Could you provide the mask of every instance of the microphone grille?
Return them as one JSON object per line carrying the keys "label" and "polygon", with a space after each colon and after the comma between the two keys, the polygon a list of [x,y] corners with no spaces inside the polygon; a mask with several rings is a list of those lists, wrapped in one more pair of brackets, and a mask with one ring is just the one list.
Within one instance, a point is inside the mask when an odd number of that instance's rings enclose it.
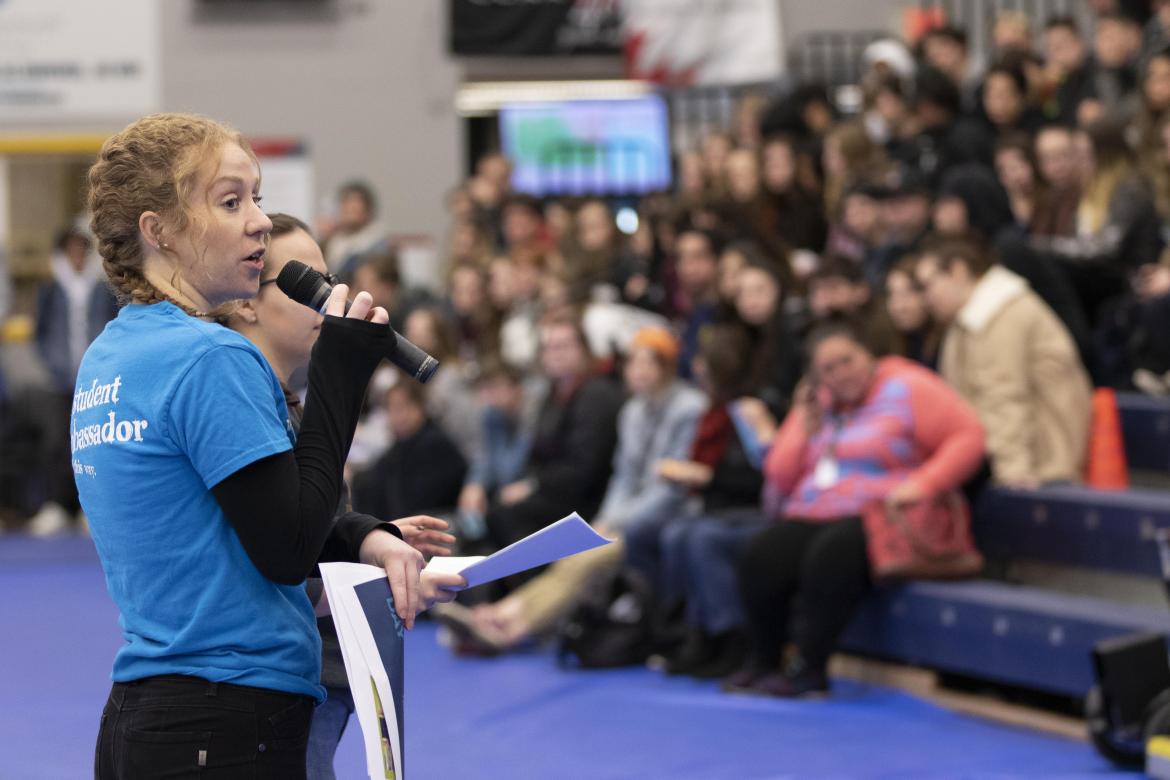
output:
{"label": "microphone grille", "polygon": [[282,269],[278,275],[276,281],[277,287],[291,299],[305,305],[312,305],[313,300],[321,284],[328,284],[323,275],[300,261],[290,260]]}

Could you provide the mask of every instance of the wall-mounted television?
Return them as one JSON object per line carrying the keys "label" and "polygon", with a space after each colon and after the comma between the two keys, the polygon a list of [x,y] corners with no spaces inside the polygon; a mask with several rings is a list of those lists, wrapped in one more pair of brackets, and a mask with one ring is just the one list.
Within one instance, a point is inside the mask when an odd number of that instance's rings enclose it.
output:
{"label": "wall-mounted television", "polygon": [[501,107],[499,117],[502,150],[513,163],[512,185],[515,190],[538,196],[567,195],[633,195],[665,190],[671,186],[671,166],[668,112],[665,100],[658,94],[626,99],[511,103]]}

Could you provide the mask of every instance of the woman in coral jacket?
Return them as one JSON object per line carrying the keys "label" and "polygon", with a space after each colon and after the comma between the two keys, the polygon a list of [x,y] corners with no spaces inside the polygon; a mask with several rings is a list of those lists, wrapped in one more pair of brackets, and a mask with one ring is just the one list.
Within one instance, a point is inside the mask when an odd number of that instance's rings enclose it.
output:
{"label": "woman in coral jacket", "polygon": [[765,462],[765,507],[778,520],[748,543],[740,563],[739,582],[754,648],[748,664],[725,681],[725,688],[782,697],[827,692],[826,661],[881,565],[888,549],[882,524],[870,522],[873,514],[914,513],[918,527],[957,522],[962,527],[945,553],[953,560],[978,561],[966,529],[966,506],[947,510],[963,500],[952,492],[977,470],[984,456],[984,433],[975,411],[937,376],[921,366],[900,357],[875,358],[855,324],[831,320],[813,330],[807,341],[811,372],[797,392],[797,400],[777,434]]}

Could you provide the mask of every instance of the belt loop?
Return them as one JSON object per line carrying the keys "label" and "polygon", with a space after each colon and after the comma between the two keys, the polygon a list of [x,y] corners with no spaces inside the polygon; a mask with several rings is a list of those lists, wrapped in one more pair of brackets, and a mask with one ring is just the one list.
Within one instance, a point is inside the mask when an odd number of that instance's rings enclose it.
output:
{"label": "belt loop", "polygon": [[206,696],[210,698],[217,697],[218,695],[218,682],[210,681],[206,692]]}

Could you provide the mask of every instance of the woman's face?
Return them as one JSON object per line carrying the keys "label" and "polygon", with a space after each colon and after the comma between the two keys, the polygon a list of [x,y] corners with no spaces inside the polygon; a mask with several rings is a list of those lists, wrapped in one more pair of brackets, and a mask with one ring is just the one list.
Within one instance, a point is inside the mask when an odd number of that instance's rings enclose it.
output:
{"label": "woman's face", "polygon": [[997,152],[995,159],[996,172],[1000,182],[1007,192],[1014,194],[1031,192],[1034,186],[1035,176],[1029,161],[1019,149],[1006,148]]}
{"label": "woman's face", "polygon": [[544,212],[544,219],[550,238],[555,242],[560,242],[567,237],[573,226],[573,216],[569,209],[562,203],[553,201],[546,206]]}
{"label": "woman's face", "polygon": [[896,269],[888,274],[886,283],[887,301],[887,311],[896,329],[902,333],[913,333],[922,328],[928,320],[928,312],[925,297],[913,279],[907,273]]}
{"label": "woman's face", "polygon": [[211,307],[233,300],[256,297],[263,266],[264,240],[272,228],[272,223],[259,206],[260,171],[254,160],[236,143],[224,146],[217,165],[198,176],[188,203],[193,219],[182,232],[162,239],[175,254],[181,279],[180,292],[193,292]]}
{"label": "woman's face", "polygon": [[819,343],[814,351],[812,365],[818,384],[826,388],[831,396],[834,406],[853,406],[863,402],[872,381],[876,361],[869,351],[846,336],[832,336]]}
{"label": "woman's face", "polygon": [[544,274],[540,280],[539,301],[546,311],[555,311],[570,305],[571,299],[569,285],[566,280],[554,274]]}
{"label": "woman's face", "polygon": [[679,181],[680,191],[684,194],[701,194],[705,187],[705,175],[702,155],[696,152],[689,152],[682,155],[679,159]]}
{"label": "woman's face", "polygon": [[933,207],[932,220],[935,231],[945,235],[959,235],[965,233],[969,226],[969,222],[966,204],[959,198],[951,196],[938,198]]}
{"label": "woman's face", "polygon": [[407,317],[404,327],[404,334],[407,339],[429,354],[433,354],[438,351],[438,341],[437,324],[432,313],[423,309],[417,309]]}
{"label": "woman's face", "polygon": [[386,402],[386,408],[388,425],[396,440],[400,441],[411,437],[421,429],[426,419],[426,413],[405,390],[398,389],[392,389],[387,393]]}
{"label": "woman's face", "polygon": [[770,321],[775,315],[778,307],[781,291],[775,279],[763,269],[747,267],[739,272],[735,302],[737,311],[741,319],[750,325],[761,326]]}
{"label": "woman's face", "polygon": [[901,95],[888,89],[883,89],[877,95],[875,101],[875,108],[890,127],[895,128],[899,127],[905,119],[908,112],[907,100]]}
{"label": "woman's face", "polygon": [[452,307],[459,315],[470,315],[482,306],[485,299],[484,283],[481,274],[475,268],[461,267],[453,272],[451,280],[451,289],[450,296]]}
{"label": "woman's face", "polygon": [[789,143],[773,141],[763,146],[763,177],[765,185],[769,191],[777,193],[786,192],[792,185],[796,176],[796,158]]}
{"label": "woman's face", "polygon": [[627,389],[634,395],[644,397],[651,395],[663,385],[666,375],[655,352],[648,347],[638,347],[631,352],[624,367],[624,378]]}
{"label": "woman's face", "polygon": [[735,301],[738,294],[739,284],[739,273],[746,263],[745,257],[734,249],[727,249],[720,255],[718,271],[719,275],[719,291],[721,300],[731,303]]}
{"label": "woman's face", "polygon": [[718,134],[713,134],[704,138],[702,144],[702,154],[703,166],[708,177],[718,180],[723,174],[727,157],[731,149],[730,140],[725,136]]}
{"label": "woman's face", "polygon": [[760,171],[755,152],[744,149],[735,151],[728,155],[725,166],[728,188],[733,199],[739,202],[748,202],[756,198],[759,193],[760,185]]}
{"label": "woman's face", "polygon": [[541,332],[541,364],[546,376],[554,382],[571,380],[583,375],[587,371],[588,356],[574,328],[560,323],[545,325]]}
{"label": "woman's face", "polygon": [[488,292],[493,305],[498,309],[504,311],[509,310],[516,300],[516,291],[514,265],[511,261],[505,258],[497,258],[490,264]]}
{"label": "woman's face", "polygon": [[598,252],[611,249],[614,240],[615,232],[614,222],[608,208],[603,204],[595,202],[590,202],[581,207],[576,218],[577,240],[583,250],[591,252]]}
{"label": "woman's face", "polygon": [[474,260],[481,241],[479,229],[472,222],[458,222],[453,229],[451,240],[451,255],[458,260]]}
{"label": "woman's face", "polygon": [[998,126],[1013,126],[1023,111],[1024,103],[1023,96],[1020,92],[1015,81],[1005,73],[996,72],[988,76],[985,85],[983,102],[985,110],[992,123]]}
{"label": "woman's face", "polygon": [[350,233],[358,231],[369,223],[371,216],[368,204],[362,194],[355,192],[347,192],[341,197],[338,210],[338,224],[343,232]]}
{"label": "woman's face", "polygon": [[1170,108],[1170,57],[1158,56],[1149,61],[1143,86],[1143,92],[1146,104],[1152,111],[1161,112]]}
{"label": "woman's face", "polygon": [[879,207],[877,202],[867,195],[860,193],[851,193],[844,199],[842,221],[847,230],[856,236],[864,238],[870,236],[876,227],[879,214]]}
{"label": "woman's face", "polygon": [[256,313],[258,324],[264,332],[267,343],[278,352],[290,369],[304,369],[308,364],[312,349],[318,337],[323,317],[311,308],[294,301],[269,281],[275,279],[288,262],[295,259],[323,274],[327,274],[327,268],[318,243],[307,233],[299,229],[272,239],[267,250],[268,261],[259,291],[252,305]]}

